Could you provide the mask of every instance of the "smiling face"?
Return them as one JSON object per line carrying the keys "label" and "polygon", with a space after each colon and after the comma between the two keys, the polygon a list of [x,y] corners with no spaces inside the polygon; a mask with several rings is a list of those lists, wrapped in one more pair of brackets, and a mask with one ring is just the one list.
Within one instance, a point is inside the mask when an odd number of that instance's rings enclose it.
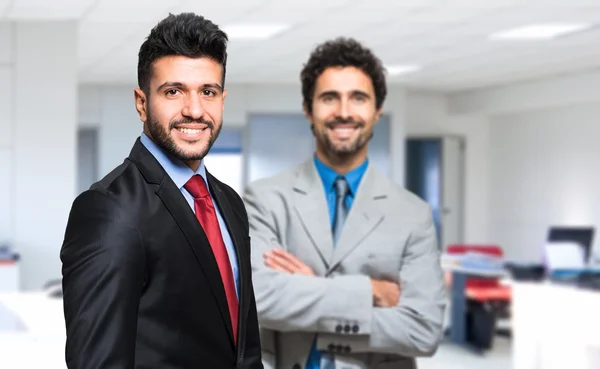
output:
{"label": "smiling face", "polygon": [[367,158],[367,144],[373,134],[373,127],[380,117],[381,111],[376,108],[376,102],[373,84],[369,76],[360,69],[353,67],[329,67],[316,80],[311,112],[305,107],[306,116],[310,120],[312,129],[317,141],[316,148],[318,158],[333,167],[346,167],[340,171],[349,170],[359,165]]}
{"label": "smiling face", "polygon": [[198,168],[201,160],[208,152],[217,138],[222,127],[222,118],[226,93],[222,86],[222,65],[209,58],[190,58],[182,56],[169,56],[158,59],[154,64],[147,95],[142,89],[135,89],[136,108],[144,125],[144,133],[157,144],[173,156],[181,160],[194,170]]}

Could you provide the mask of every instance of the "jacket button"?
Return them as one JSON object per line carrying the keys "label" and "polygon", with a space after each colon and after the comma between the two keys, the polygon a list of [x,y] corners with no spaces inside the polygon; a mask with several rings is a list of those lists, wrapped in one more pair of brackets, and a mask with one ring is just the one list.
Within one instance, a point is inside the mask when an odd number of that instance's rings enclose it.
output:
{"label": "jacket button", "polygon": [[293,365],[292,369],[301,369],[301,368],[300,364],[297,363]]}
{"label": "jacket button", "polygon": [[349,333],[351,329],[350,325],[345,325],[344,327],[344,331],[345,333]]}
{"label": "jacket button", "polygon": [[359,331],[359,327],[358,325],[354,325],[352,328],[353,333],[358,333]]}
{"label": "jacket button", "polygon": [[336,331],[336,333],[341,333],[343,329],[342,325],[337,325],[335,329]]}

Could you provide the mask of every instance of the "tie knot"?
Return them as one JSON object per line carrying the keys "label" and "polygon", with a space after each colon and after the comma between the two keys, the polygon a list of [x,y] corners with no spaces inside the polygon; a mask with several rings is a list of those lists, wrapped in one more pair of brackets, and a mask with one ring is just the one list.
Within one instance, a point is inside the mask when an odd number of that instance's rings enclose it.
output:
{"label": "tie knot", "polygon": [[344,198],[347,194],[349,189],[348,184],[345,178],[346,177],[337,177],[334,183],[335,188],[337,197],[340,198]]}
{"label": "tie knot", "polygon": [[199,175],[193,175],[190,179],[183,187],[195,198],[210,197],[210,194],[203,178]]}

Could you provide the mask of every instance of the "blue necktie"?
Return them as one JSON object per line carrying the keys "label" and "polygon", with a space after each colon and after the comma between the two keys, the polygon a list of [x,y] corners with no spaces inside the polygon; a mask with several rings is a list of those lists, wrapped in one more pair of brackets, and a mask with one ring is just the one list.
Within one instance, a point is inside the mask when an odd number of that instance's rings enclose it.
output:
{"label": "blue necktie", "polygon": [[[339,177],[335,180],[334,184],[336,192],[336,200],[335,213],[332,231],[334,246],[336,245],[342,230],[343,225],[347,215],[347,208],[345,204],[345,199],[348,192],[348,183],[344,177]],[[335,362],[332,354],[321,354],[321,352],[316,349],[316,338],[307,361],[306,369],[335,369]]]}

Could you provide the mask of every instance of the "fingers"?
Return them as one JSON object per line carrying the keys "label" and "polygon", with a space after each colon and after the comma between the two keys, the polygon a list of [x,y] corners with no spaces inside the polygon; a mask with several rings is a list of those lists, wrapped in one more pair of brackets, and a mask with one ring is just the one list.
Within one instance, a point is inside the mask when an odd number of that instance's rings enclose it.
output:
{"label": "fingers", "polygon": [[400,285],[397,283],[384,280],[376,280],[372,282],[374,286],[375,300],[376,306],[390,308],[397,306],[400,296]]}
{"label": "fingers", "polygon": [[312,269],[297,258],[293,255],[281,249],[277,248],[264,254],[265,264],[273,269],[282,271],[293,274],[299,274],[310,275],[314,276]]}
{"label": "fingers", "polygon": [[293,274],[295,271],[295,267],[290,263],[284,259],[275,255],[271,253],[265,253],[265,264],[270,268],[284,272]]}
{"label": "fingers", "polygon": [[282,249],[278,248],[277,248],[272,251],[274,255],[281,258],[292,265],[299,269],[306,267],[306,265],[292,254],[287,252]]}

